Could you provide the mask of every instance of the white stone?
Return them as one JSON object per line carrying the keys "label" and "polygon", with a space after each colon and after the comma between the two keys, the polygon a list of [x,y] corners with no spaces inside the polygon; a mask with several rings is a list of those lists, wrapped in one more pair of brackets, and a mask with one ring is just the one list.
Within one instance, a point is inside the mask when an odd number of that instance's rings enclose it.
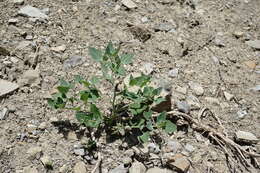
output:
{"label": "white stone", "polygon": [[81,161],[79,162],[77,162],[74,167],[73,170],[74,173],[87,173],[86,166],[85,168],[85,163]]}
{"label": "white stone", "polygon": [[131,0],[122,0],[122,4],[128,8],[130,9],[135,8],[137,8],[137,5]]}
{"label": "white stone", "polygon": [[42,12],[42,11],[37,8],[33,7],[29,5],[26,6],[22,8],[18,11],[18,14],[23,15],[27,17],[31,17],[44,19],[48,19],[48,16]]}
{"label": "white stone", "polygon": [[256,49],[260,50],[260,40],[253,40],[251,41],[246,41],[245,43],[249,46]]}
{"label": "white stone", "polygon": [[259,141],[255,135],[249,132],[241,131],[237,131],[235,135],[236,135],[236,139],[239,141],[243,142],[256,143]]}
{"label": "white stone", "polygon": [[15,83],[10,82],[5,80],[1,80],[0,78],[0,97],[1,97],[14,91],[18,89],[19,87],[20,86]]}

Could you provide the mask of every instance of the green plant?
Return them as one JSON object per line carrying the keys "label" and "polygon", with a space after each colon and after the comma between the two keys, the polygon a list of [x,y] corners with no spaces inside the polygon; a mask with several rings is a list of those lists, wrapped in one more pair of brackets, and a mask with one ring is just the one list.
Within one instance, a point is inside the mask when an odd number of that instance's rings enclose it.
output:
{"label": "green plant", "polygon": [[[94,48],[89,48],[89,53],[93,60],[99,63],[101,67],[102,76],[96,77],[86,80],[80,76],[76,76],[73,81],[68,82],[64,80],[60,80],[60,84],[57,88],[58,92],[54,94],[52,98],[48,100],[49,105],[57,109],[65,109],[74,110],[76,118],[80,123],[90,128],[97,128],[101,126],[107,127],[114,131],[112,133],[124,135],[134,130],[140,131],[143,134],[138,137],[140,141],[145,142],[150,138],[150,132],[156,129],[162,129],[169,133],[176,131],[176,125],[169,120],[166,119],[166,113],[164,112],[157,116],[156,120],[152,116],[152,106],[161,103],[165,99],[159,96],[162,89],[160,88],[155,88],[148,85],[151,81],[151,76],[142,74],[136,77],[130,76],[129,83],[124,85],[124,79],[127,74],[125,66],[132,63],[133,55],[129,54],[119,54],[120,46],[116,49],[110,41],[105,50],[101,50]],[[105,115],[98,107],[98,102],[101,98],[101,93],[97,86],[102,79],[110,83],[112,90],[110,98],[111,108],[111,112],[109,115]],[[129,89],[134,86],[139,88],[134,92]],[[85,89],[79,91],[79,86],[83,86]],[[118,87],[123,84],[123,87]]]}

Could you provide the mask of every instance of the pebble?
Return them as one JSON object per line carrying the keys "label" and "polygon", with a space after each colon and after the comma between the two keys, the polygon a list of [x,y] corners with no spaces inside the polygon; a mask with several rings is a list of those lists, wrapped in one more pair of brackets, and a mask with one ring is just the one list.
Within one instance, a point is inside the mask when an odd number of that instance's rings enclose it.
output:
{"label": "pebble", "polygon": [[249,68],[254,70],[256,68],[257,64],[257,62],[255,61],[247,60],[249,61],[244,61],[243,64],[247,66]]}
{"label": "pebble", "polygon": [[[249,89],[252,91],[260,91],[260,85],[256,85],[255,87]],[[1,95],[0,94],[0,96],[1,96]]]}
{"label": "pebble", "polygon": [[85,168],[85,163],[81,161],[80,161],[76,163],[73,169],[73,172],[76,173],[87,173],[86,166]]}
{"label": "pebble", "polygon": [[177,101],[176,104],[178,111],[185,113],[189,113],[191,110],[191,108],[189,104],[187,103],[189,102],[183,101]]}
{"label": "pebble", "polygon": [[5,80],[1,80],[0,78],[0,97],[5,96],[3,95],[9,94],[14,91],[18,89],[19,87],[19,85],[15,83],[10,82]]}
{"label": "pebble", "polygon": [[85,154],[85,153],[84,149],[74,149],[74,153],[75,155],[84,156]]}
{"label": "pebble", "polygon": [[13,0],[13,3],[16,5],[23,5],[24,4],[24,0]]}
{"label": "pebble", "polygon": [[160,153],[160,149],[159,146],[154,143],[149,143],[147,146],[149,152],[152,153],[156,154]]}
{"label": "pebble", "polygon": [[39,71],[37,70],[28,70],[24,72],[22,76],[18,81],[19,84],[22,85],[36,85],[40,84],[41,80]]}
{"label": "pebble", "polygon": [[130,9],[137,8],[137,5],[131,0],[122,0],[122,4],[128,8]]}
{"label": "pebble", "polygon": [[30,167],[26,167],[23,169],[23,173],[38,173],[38,170],[34,167],[32,167],[28,166]]}
{"label": "pebble", "polygon": [[192,91],[198,96],[200,96],[204,94],[204,90],[202,86],[199,84],[195,82],[189,82],[189,85]]}
{"label": "pebble", "polygon": [[27,150],[27,154],[29,155],[29,158],[33,160],[34,159],[38,156],[36,155],[41,155],[42,153],[42,148],[38,146],[34,147],[32,147]]}
{"label": "pebble", "polygon": [[187,173],[190,167],[190,162],[186,157],[181,154],[177,154],[171,158],[167,161],[168,166],[177,171],[177,172],[186,173]]}
{"label": "pebble", "polygon": [[142,72],[146,75],[150,75],[154,70],[154,65],[151,63],[146,63],[146,65],[145,63],[141,69],[141,73]]}
{"label": "pebble", "polygon": [[240,119],[242,119],[249,113],[245,110],[239,110],[237,113],[237,117]]}
{"label": "pebble", "polygon": [[46,168],[51,169],[53,166],[53,162],[49,156],[44,156],[40,158],[40,160],[44,166]]}
{"label": "pebble", "polygon": [[240,142],[244,142],[252,144],[254,144],[258,142],[259,142],[259,141],[255,135],[249,132],[243,131],[237,131],[235,135],[236,139],[236,141]]}
{"label": "pebble", "polygon": [[234,31],[233,34],[236,38],[240,38],[245,34],[241,31]]}
{"label": "pebble", "polygon": [[144,164],[140,163],[142,162],[135,161],[132,165],[129,170],[129,173],[145,173],[146,171],[146,166],[145,168]]}
{"label": "pebble", "polygon": [[134,149],[129,149],[127,150],[126,150],[124,154],[129,157],[133,157],[135,153]]}
{"label": "pebble", "polygon": [[72,68],[79,65],[83,64],[86,59],[85,57],[80,56],[76,55],[72,55],[69,59],[65,60],[63,64],[64,69],[67,69]]}
{"label": "pebble", "polygon": [[14,18],[12,18],[8,20],[8,24],[16,24],[18,21],[18,19]]}
{"label": "pebble", "polygon": [[187,103],[191,106],[192,109],[198,109],[202,106],[200,106],[200,102],[198,98],[193,95],[189,95],[186,99]]}
{"label": "pebble", "polygon": [[124,167],[128,167],[130,164],[131,166],[132,160],[130,157],[125,157],[127,158],[123,158],[123,161]]}
{"label": "pebble", "polygon": [[38,128],[41,130],[45,130],[47,127],[47,123],[46,122],[42,122],[39,126]]}
{"label": "pebble", "polygon": [[224,96],[227,101],[232,101],[230,100],[234,99],[234,95],[233,95],[229,93],[224,91]]}
{"label": "pebble", "polygon": [[148,169],[146,173],[174,173],[174,172],[168,169],[164,169],[157,167],[152,168]]}
{"label": "pebble", "polygon": [[0,120],[3,120],[8,116],[9,112],[8,108],[4,107],[6,108],[3,108],[2,112],[0,112]]}
{"label": "pebble", "polygon": [[68,165],[63,165],[61,168],[60,166],[59,173],[68,173],[69,172],[69,168]]}
{"label": "pebble", "polygon": [[246,41],[245,43],[249,46],[255,49],[260,50],[260,40],[252,40],[250,41]]}
{"label": "pebble", "polygon": [[216,37],[214,41],[215,45],[219,47],[224,47],[225,46],[224,42],[222,38]]}
{"label": "pebble", "polygon": [[184,148],[190,153],[191,153],[195,151],[195,148],[190,144],[186,144]]}
{"label": "pebble", "polygon": [[67,134],[67,139],[71,141],[75,141],[78,140],[76,133],[73,131],[69,131],[68,136]]}
{"label": "pebble", "polygon": [[128,168],[125,168],[124,165],[120,165],[115,168],[109,171],[109,173],[128,173]]}
{"label": "pebble", "polygon": [[186,95],[187,93],[187,87],[181,87],[177,86],[175,90],[176,90],[176,92]]}
{"label": "pebble", "polygon": [[176,140],[172,140],[172,141],[167,142],[163,148],[163,151],[166,153],[172,153],[176,154],[178,152],[182,149],[182,145]]}
{"label": "pebble", "polygon": [[178,76],[179,70],[180,69],[175,68],[177,69],[173,69],[168,72],[168,76],[174,78]]}
{"label": "pebble", "polygon": [[209,97],[205,97],[205,101],[210,104],[220,105],[220,103],[218,99],[217,98]]}
{"label": "pebble", "polygon": [[141,18],[142,23],[147,23],[149,21],[147,17],[145,17],[145,16]]}
{"label": "pebble", "polygon": [[169,23],[162,23],[160,24],[155,26],[154,30],[157,32],[158,31],[162,31],[167,32],[173,29],[174,28],[176,27]]}
{"label": "pebble", "polygon": [[29,5],[22,7],[18,12],[18,14],[28,17],[38,18],[43,19],[48,19],[48,16],[42,12],[42,11],[37,8],[33,7]]}
{"label": "pebble", "polygon": [[51,49],[52,51],[57,52],[64,52],[66,49],[66,45],[59,45],[61,46],[53,47]]}

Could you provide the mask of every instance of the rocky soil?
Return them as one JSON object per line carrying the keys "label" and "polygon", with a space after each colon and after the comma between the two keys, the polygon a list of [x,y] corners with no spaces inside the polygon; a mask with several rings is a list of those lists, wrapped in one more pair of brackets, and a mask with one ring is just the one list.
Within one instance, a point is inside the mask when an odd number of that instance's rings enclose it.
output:
{"label": "rocky soil", "polygon": [[[214,172],[259,172],[260,154],[260,79],[260,0],[107,0],[45,0],[41,1],[31,0],[5,0],[0,2],[0,145],[0,173],[66,173],[70,172],[79,173],[95,172],[110,173],[168,173],[180,172],[189,173]],[[70,79],[77,74],[87,77],[99,73],[99,68],[88,55],[88,46],[103,47],[110,41],[122,45],[122,51],[135,54],[135,60],[129,71],[150,73],[171,91],[172,112],[178,126],[178,131],[171,136],[163,135],[161,142],[151,141],[147,144],[132,145],[125,139],[108,140],[105,133],[98,140],[98,148],[91,154],[85,147],[89,139],[85,134],[86,129],[78,124],[72,112],[52,110],[47,104],[47,100],[53,92],[60,78]],[[252,155],[240,154],[238,147]],[[225,143],[218,134],[223,134],[223,138],[232,140]],[[109,92],[109,88],[101,86],[104,91]],[[197,129],[206,126],[211,130]],[[229,149],[231,144],[237,148]]]}

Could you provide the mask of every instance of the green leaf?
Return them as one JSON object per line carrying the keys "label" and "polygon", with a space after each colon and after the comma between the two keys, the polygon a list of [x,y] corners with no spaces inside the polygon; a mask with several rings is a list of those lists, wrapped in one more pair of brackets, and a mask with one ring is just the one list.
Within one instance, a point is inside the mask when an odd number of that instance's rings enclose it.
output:
{"label": "green leaf", "polygon": [[166,101],[166,99],[161,97],[157,98],[154,100],[155,105],[156,104],[157,105],[164,101]]}
{"label": "green leaf", "polygon": [[153,130],[153,124],[151,120],[150,120],[146,122],[146,128],[151,131]]}
{"label": "green leaf", "polygon": [[124,65],[132,63],[133,55],[131,54],[125,54],[121,55],[121,60],[122,64],[126,64]]}
{"label": "green leaf", "polygon": [[123,66],[119,66],[118,70],[117,68],[117,73],[122,76],[125,76],[126,75],[126,71],[124,67]]}
{"label": "green leaf", "polygon": [[160,123],[164,121],[166,121],[166,112],[164,112],[160,113],[160,114],[157,118],[157,119],[156,123]]}
{"label": "green leaf", "polygon": [[146,132],[142,134],[142,135],[138,137],[140,141],[144,143],[148,142],[148,141],[150,137],[150,136],[149,132]]}
{"label": "green leaf", "polygon": [[167,120],[166,123],[165,129],[164,129],[166,133],[170,134],[176,131],[177,130],[177,126],[173,123],[171,121]]}
{"label": "green leaf", "polygon": [[100,80],[100,78],[96,76],[92,77],[90,80],[91,84],[95,85],[98,84],[99,84]]}
{"label": "green leaf", "polygon": [[100,97],[99,92],[96,88],[91,88],[90,91],[90,95],[89,100],[90,98],[92,102],[94,102]]}
{"label": "green leaf", "polygon": [[85,104],[89,102],[88,101],[90,93],[87,91],[81,91],[80,94],[80,100],[82,100]]}
{"label": "green leaf", "polygon": [[90,47],[89,49],[89,53],[93,60],[97,61],[98,62],[102,61],[103,58],[102,53],[101,51],[95,48]]}
{"label": "green leaf", "polygon": [[144,86],[149,82],[150,82],[151,77],[148,75],[146,75],[142,74],[141,76],[133,78],[132,74],[130,77],[130,83],[129,81],[130,86],[134,86],[134,85],[142,87]]}
{"label": "green leaf", "polygon": [[74,77],[74,81],[81,84],[84,79],[83,77],[79,75],[75,75]]}
{"label": "green leaf", "polygon": [[140,102],[137,102],[133,103],[129,105],[131,107],[129,108],[133,108],[136,109],[141,107],[141,106]]}
{"label": "green leaf", "polygon": [[110,56],[114,54],[115,50],[111,41],[110,41],[107,46],[106,49],[105,54]]}
{"label": "green leaf", "polygon": [[143,95],[146,97],[152,97],[153,95],[153,88],[151,87],[144,87],[143,91]]}
{"label": "green leaf", "polygon": [[68,93],[69,89],[71,88],[67,86],[58,86],[57,89],[60,93],[64,94]]}
{"label": "green leaf", "polygon": [[144,117],[146,120],[150,120],[152,115],[152,111],[147,111],[149,112],[144,112]]}
{"label": "green leaf", "polygon": [[162,89],[162,87],[160,87],[158,88],[153,90],[153,95],[156,96],[154,95],[159,95],[161,93]]}

